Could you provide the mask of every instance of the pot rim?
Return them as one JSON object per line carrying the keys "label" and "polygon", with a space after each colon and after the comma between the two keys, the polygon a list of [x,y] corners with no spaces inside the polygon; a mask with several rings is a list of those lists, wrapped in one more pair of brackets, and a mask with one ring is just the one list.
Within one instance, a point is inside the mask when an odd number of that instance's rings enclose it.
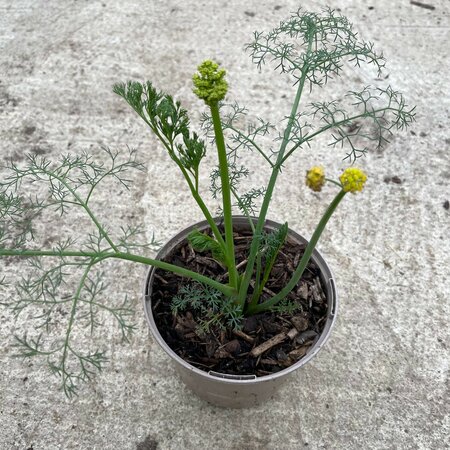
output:
{"label": "pot rim", "polygon": [[[174,352],[165,341],[158,330],[153,316],[151,304],[151,297],[155,266],[150,266],[146,277],[143,292],[143,303],[145,315],[152,334],[164,351],[177,363],[200,376],[229,384],[252,384],[265,382],[286,376],[309,362],[322,348],[328,339],[336,321],[338,306],[338,299],[334,277],[328,265],[318,250],[314,249],[311,258],[320,269],[322,280],[326,285],[328,307],[327,318],[323,331],[316,339],[305,355],[298,361],[292,365],[278,372],[260,377],[253,375],[234,375],[215,372],[211,371],[207,372],[197,368],[186,361]],[[178,233],[161,248],[155,258],[159,260],[185,239],[190,230],[194,228],[209,228],[208,222],[204,220],[187,227]],[[289,228],[288,235],[304,243],[308,242],[305,238]],[[248,222],[247,216],[233,215],[233,224]],[[282,225],[274,221],[266,219],[263,227],[277,227]],[[213,219],[220,224],[222,221],[221,217]],[[256,216],[252,218],[253,222],[257,220]]]}

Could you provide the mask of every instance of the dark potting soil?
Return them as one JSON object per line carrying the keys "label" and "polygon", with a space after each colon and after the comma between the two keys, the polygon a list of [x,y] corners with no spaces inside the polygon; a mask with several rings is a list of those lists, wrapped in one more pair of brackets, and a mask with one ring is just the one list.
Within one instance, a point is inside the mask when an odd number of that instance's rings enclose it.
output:
{"label": "dark potting soil", "polygon": [[[290,302],[299,305],[299,309],[293,313],[267,312],[244,318],[242,328],[238,330],[223,329],[218,326],[212,326],[207,334],[199,329],[198,324],[202,319],[197,311],[188,308],[175,316],[171,309],[171,301],[183,285],[193,283],[190,279],[159,269],[155,271],[152,299],[154,318],[160,334],[173,351],[186,361],[199,369],[237,375],[251,375],[262,376],[271,374],[287,368],[302,358],[321,333],[326,323],[327,309],[327,301],[318,268],[311,260],[300,281],[287,297]],[[201,253],[194,251],[187,242],[181,242],[164,261],[189,269],[222,282],[227,282],[227,270],[212,258],[208,252]],[[263,293],[263,299],[268,299],[281,290],[288,282],[304,251],[304,246],[288,241],[281,249]],[[251,232],[240,230],[234,234],[236,258],[236,262],[240,267],[240,274],[244,270],[251,242]],[[249,296],[253,293],[250,287]]]}

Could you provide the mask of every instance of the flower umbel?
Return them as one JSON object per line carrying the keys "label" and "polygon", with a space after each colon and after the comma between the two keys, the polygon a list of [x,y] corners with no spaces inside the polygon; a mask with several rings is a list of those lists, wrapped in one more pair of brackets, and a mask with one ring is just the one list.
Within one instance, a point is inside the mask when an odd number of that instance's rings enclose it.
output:
{"label": "flower umbel", "polygon": [[313,190],[313,191],[317,192],[321,191],[322,188],[325,183],[325,176],[324,169],[318,166],[314,166],[309,170],[307,172],[305,181],[307,186]]}
{"label": "flower umbel", "polygon": [[345,192],[350,192],[355,193],[362,190],[367,179],[367,175],[360,169],[352,167],[345,169],[340,178],[341,184],[342,182],[342,187]]}
{"label": "flower umbel", "polygon": [[213,104],[223,100],[227,92],[228,84],[224,78],[226,73],[224,69],[219,69],[219,65],[211,60],[206,60],[198,66],[198,73],[193,75],[193,81],[195,88],[193,91],[199,98],[204,100],[207,105]]}

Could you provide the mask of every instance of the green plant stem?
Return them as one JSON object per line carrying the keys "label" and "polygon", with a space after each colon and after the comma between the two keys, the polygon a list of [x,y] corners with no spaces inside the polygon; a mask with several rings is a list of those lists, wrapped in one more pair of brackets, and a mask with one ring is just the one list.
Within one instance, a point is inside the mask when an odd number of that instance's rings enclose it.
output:
{"label": "green plant stem", "polygon": [[287,285],[276,295],[263,303],[255,305],[251,304],[247,310],[247,315],[255,314],[264,311],[269,310],[285,297],[296,286],[302,275],[309,261],[315,247],[327,223],[337,207],[346,194],[345,190],[341,190],[336,196],[328,207],[315,230],[295,271]]}
{"label": "green plant stem", "polygon": [[257,292],[257,298],[259,299],[264,288],[270,276],[271,271],[275,262],[277,256],[280,249],[280,246],[275,253],[273,257],[270,261],[266,262],[266,265],[264,271],[263,277],[260,283],[259,288]]}
{"label": "green plant stem", "polygon": [[332,179],[326,178],[325,179],[326,181],[331,183],[339,187],[340,188],[342,188],[342,184]]}
{"label": "green plant stem", "polygon": [[210,286],[226,295],[226,296],[231,297],[237,293],[237,290],[231,286],[225,285],[210,278],[184,268],[171,264],[141,256],[127,253],[119,253],[112,256],[115,258],[137,262],[147,265],[151,265],[186,277],[191,278],[199,282]]}
{"label": "green plant stem", "polygon": [[158,130],[156,126],[146,119],[145,116],[141,116],[167,150],[170,156],[180,169],[188,185],[194,199],[200,208],[212,231],[216,239],[222,247],[224,254],[226,254],[226,244],[209,210],[198,192],[198,177],[196,180],[196,184],[193,183],[186,170],[179,159],[175,155],[173,147],[173,143],[168,144]]}
{"label": "green plant stem", "polygon": [[256,269],[255,280],[254,291],[251,298],[250,303],[252,305],[256,306],[258,302],[260,293],[260,289],[261,267],[261,255],[260,250],[257,255],[256,262]]}
{"label": "green plant stem", "polygon": [[88,257],[96,260],[96,262],[103,259],[113,258],[137,262],[142,264],[149,265],[169,271],[185,277],[193,279],[201,283],[208,285],[230,297],[237,293],[236,289],[218,282],[200,274],[172,264],[134,254],[121,252],[113,252],[103,253],[76,251],[30,250],[16,250],[0,249],[0,256],[11,256],[28,257],[45,256],[68,257]]}
{"label": "green plant stem", "polygon": [[10,249],[2,248],[0,251],[0,257],[5,256],[33,257],[44,256],[69,257],[84,257],[97,258],[110,257],[115,254],[111,252],[107,253],[77,251],[67,250],[62,251],[54,250],[39,250],[17,249]]}
{"label": "green plant stem", "polygon": [[[259,238],[262,232],[268,209],[278,176],[285,151],[288,144],[290,135],[303,91],[308,70],[306,65],[302,71],[302,75],[300,80],[295,99],[293,103],[287,126],[285,130],[279,153],[277,159],[276,163],[273,168],[266,192],[260,211],[259,216],[254,235],[246,268],[239,290],[238,303],[243,312],[245,304],[248,289],[253,272],[255,260],[259,245]],[[313,41],[311,37],[308,47],[307,56],[311,52]]]}
{"label": "green plant stem", "polygon": [[209,210],[195,187],[187,174],[185,168],[181,164],[176,162],[179,166],[189,186],[192,195],[196,202],[200,208],[212,231],[216,239],[221,246],[226,255],[226,243],[221,234],[219,229],[212,216]]}
{"label": "green plant stem", "polygon": [[219,110],[217,102],[209,104],[214,127],[215,139],[218,154],[220,175],[221,179],[223,210],[225,234],[226,253],[228,262],[229,284],[236,289],[238,289],[238,281],[239,279],[236,267],[235,259],[233,229],[231,196],[228,163],[226,150],[223,133]]}
{"label": "green plant stem", "polygon": [[63,384],[66,395],[70,394],[66,391],[66,383],[67,373],[66,368],[67,354],[70,348],[69,345],[70,335],[72,331],[72,327],[74,322],[78,302],[80,298],[81,292],[85,283],[89,273],[92,267],[95,263],[95,261],[91,261],[93,262],[87,266],[78,285],[77,290],[72,301],[72,306],[70,314],[69,322],[67,327],[66,334],[63,346],[62,365],[62,372]]}

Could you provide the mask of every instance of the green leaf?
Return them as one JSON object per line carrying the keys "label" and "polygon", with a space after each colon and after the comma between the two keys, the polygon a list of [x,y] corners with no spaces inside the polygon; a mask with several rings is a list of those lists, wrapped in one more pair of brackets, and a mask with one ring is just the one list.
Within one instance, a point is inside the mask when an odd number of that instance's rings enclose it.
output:
{"label": "green leaf", "polygon": [[196,229],[194,229],[188,236],[188,240],[194,250],[201,252],[211,251],[213,258],[222,263],[226,265],[226,259],[222,249],[220,245],[216,240],[204,233],[203,233]]}
{"label": "green leaf", "polygon": [[191,139],[188,134],[184,135],[183,138],[184,146],[180,144],[176,147],[180,156],[180,160],[184,167],[188,170],[192,170],[197,171],[200,163],[202,159],[205,155],[206,151],[205,143],[201,140],[200,140],[198,135],[194,132]]}

